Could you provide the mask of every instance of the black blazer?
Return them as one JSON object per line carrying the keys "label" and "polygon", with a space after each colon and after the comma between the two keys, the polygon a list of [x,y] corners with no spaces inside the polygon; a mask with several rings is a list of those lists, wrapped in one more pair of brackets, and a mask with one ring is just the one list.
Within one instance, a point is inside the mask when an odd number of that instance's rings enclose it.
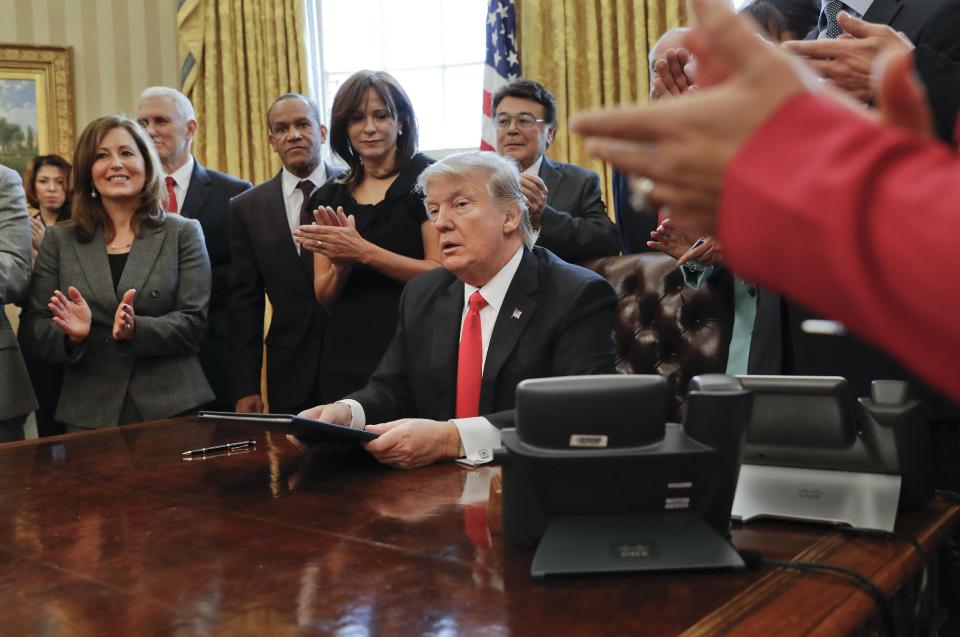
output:
{"label": "black blazer", "polygon": [[[953,145],[953,132],[960,103],[960,69],[960,0],[875,0],[863,17],[864,21],[888,25],[895,30],[903,32],[916,47],[916,68],[927,89],[929,99],[934,113],[938,136]],[[819,31],[816,26],[808,37],[815,40]]]}
{"label": "black blazer", "polygon": [[[499,427],[512,426],[516,385],[523,379],[567,375],[614,373],[614,350],[611,336],[617,296],[607,281],[586,269],[566,263],[548,251],[536,246],[532,251],[525,249],[520,265],[509,288],[496,322],[485,361],[479,411]],[[444,269],[436,269],[409,281],[400,302],[400,319],[393,341],[366,387],[348,396],[362,404],[368,423],[381,423],[408,416],[444,420],[454,417],[459,336],[464,298],[464,283]]]}
{"label": "black blazer", "polygon": [[216,396],[215,404],[211,408],[233,410],[233,396],[230,377],[230,347],[228,335],[228,322],[230,255],[228,236],[228,206],[230,198],[251,188],[252,184],[223,173],[205,168],[194,158],[194,165],[189,185],[181,209],[181,216],[195,219],[200,223],[212,268],[212,283],[207,333],[200,350],[200,359],[203,370]]}
{"label": "black blazer", "polygon": [[[229,305],[228,296],[230,261],[230,253],[228,237],[228,205],[231,198],[251,188],[251,183],[205,167],[195,160],[190,182],[181,210],[182,216],[195,219],[201,224],[212,270],[212,281],[209,322],[212,333],[221,336],[226,334],[226,309]],[[214,333],[215,313],[219,314],[222,324]]]}
{"label": "black blazer", "polygon": [[548,196],[543,212],[541,232],[537,244],[553,252],[562,259],[571,262],[580,262],[595,258],[615,255],[620,252],[620,244],[616,229],[607,214],[601,195],[599,176],[595,172],[570,164],[555,162],[544,156],[538,173],[548,189]]}
{"label": "black blazer", "polygon": [[[273,309],[269,333],[266,338],[268,398],[272,412],[292,411],[304,408],[314,399],[315,384],[322,345],[326,309],[316,301],[312,284],[303,269],[287,220],[280,172],[275,177],[231,199],[229,233],[231,261],[230,282],[230,333],[232,352],[235,398],[259,393],[263,353],[264,291],[269,298]],[[328,174],[332,178],[342,173],[328,166]]]}
{"label": "black blazer", "polygon": [[630,254],[654,251],[645,244],[650,240],[650,235],[658,226],[657,213],[647,210],[636,210],[630,202],[630,191],[627,175],[617,170],[613,170],[613,188],[615,223],[620,237],[622,253]]}

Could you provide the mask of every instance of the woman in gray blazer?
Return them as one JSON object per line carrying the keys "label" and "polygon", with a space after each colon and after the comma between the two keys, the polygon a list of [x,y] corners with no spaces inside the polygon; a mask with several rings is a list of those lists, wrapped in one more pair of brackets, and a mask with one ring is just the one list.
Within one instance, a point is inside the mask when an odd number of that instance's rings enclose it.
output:
{"label": "woman in gray blazer", "polygon": [[205,331],[210,289],[210,267],[199,222],[162,212],[159,164],[154,146],[137,123],[123,116],[107,116],[91,122],[80,136],[74,156],[72,217],[68,223],[47,229],[35,264],[29,304],[23,328],[35,351],[49,361],[66,363],[66,371],[55,417],[73,431],[170,417],[191,411],[214,397],[199,365],[198,350]]}

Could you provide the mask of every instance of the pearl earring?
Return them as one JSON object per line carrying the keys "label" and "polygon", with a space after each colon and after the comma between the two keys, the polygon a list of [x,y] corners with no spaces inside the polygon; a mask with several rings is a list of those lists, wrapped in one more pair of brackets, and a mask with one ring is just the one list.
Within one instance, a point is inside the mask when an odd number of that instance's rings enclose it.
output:
{"label": "pearl earring", "polygon": [[98,195],[97,191],[94,189],[92,189],[91,192],[91,197],[92,199],[96,199]]}

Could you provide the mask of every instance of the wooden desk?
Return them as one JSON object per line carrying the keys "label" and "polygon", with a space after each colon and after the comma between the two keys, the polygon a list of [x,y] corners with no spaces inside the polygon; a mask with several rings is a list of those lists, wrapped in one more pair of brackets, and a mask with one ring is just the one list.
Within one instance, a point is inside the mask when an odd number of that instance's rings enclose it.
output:
{"label": "wooden desk", "polygon": [[[831,578],[772,571],[571,578],[536,581],[529,576],[532,551],[511,546],[486,532],[486,483],[496,469],[470,470],[447,464],[406,472],[319,456],[304,466],[304,455],[279,438],[242,425],[183,419],[0,446],[0,635],[230,635],[677,635],[738,635],[841,634],[864,624],[875,612],[869,597]],[[857,568],[889,593],[910,585],[920,561],[906,543],[850,536],[799,524],[764,524],[734,531],[735,544],[775,557],[829,561]],[[916,535],[931,552],[958,521],[958,509],[937,501],[924,510],[902,516],[898,528]],[[244,439],[257,439],[256,450],[192,461],[181,460],[182,450]]]}

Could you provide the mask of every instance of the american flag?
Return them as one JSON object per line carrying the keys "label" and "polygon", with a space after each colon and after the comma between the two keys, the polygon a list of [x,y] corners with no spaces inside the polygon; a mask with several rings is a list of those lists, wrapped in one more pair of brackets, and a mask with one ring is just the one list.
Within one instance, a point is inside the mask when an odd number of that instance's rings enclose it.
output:
{"label": "american flag", "polygon": [[480,146],[481,150],[494,150],[496,145],[496,128],[493,118],[492,97],[497,90],[508,82],[521,76],[516,37],[516,15],[515,0],[489,0],[486,22],[486,58],[484,72],[482,138]]}

